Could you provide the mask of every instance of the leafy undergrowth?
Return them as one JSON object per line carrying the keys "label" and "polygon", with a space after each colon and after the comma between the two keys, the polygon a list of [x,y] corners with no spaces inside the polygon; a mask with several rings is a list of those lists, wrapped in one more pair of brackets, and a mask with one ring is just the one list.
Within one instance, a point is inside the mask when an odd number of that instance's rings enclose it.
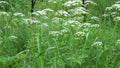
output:
{"label": "leafy undergrowth", "polygon": [[[108,4],[107,0],[102,3],[98,4],[97,1],[93,2],[94,1],[85,1],[85,5],[84,3],[83,5],[81,0],[65,1],[67,0],[48,0],[50,1],[41,2],[37,1],[37,3],[35,6],[34,12],[32,13],[33,17],[30,17],[30,15],[29,8],[27,8],[30,4],[30,2],[27,3],[23,1],[19,2],[19,1],[15,4],[18,8],[13,7],[9,1],[0,1],[0,3],[4,8],[0,7],[1,8],[2,8],[0,12],[0,46],[0,67],[3,68],[120,68],[120,28],[119,30],[120,24],[120,1],[114,1],[109,4]],[[7,11],[5,6],[9,6],[11,5]],[[106,9],[101,9],[100,5],[101,5]],[[25,5],[25,7],[24,7],[20,5]],[[19,7],[21,6],[22,8]],[[95,10],[98,9],[100,10]]]}

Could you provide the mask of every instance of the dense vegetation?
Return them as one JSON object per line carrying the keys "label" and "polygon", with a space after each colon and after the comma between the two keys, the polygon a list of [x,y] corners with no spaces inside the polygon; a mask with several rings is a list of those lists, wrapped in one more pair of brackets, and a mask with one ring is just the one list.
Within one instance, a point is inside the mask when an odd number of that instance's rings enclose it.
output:
{"label": "dense vegetation", "polygon": [[31,4],[31,0],[1,0],[0,3],[0,68],[120,68],[120,1],[116,0],[85,0],[84,4],[81,0],[36,0],[36,2],[34,8],[32,8],[35,11],[31,13]]}

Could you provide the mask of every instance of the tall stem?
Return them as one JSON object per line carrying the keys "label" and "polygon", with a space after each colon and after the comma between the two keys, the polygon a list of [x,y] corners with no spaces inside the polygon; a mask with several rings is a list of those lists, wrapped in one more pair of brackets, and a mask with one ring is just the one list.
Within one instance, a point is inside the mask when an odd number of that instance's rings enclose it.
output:
{"label": "tall stem", "polygon": [[34,8],[36,3],[36,0],[31,0],[31,17],[33,17],[32,13],[34,12]]}
{"label": "tall stem", "polygon": [[[85,0],[82,0],[82,7],[85,8],[86,8],[85,5]],[[83,20],[84,23],[86,20],[86,16],[88,15],[84,14],[83,15],[84,19]]]}
{"label": "tall stem", "polygon": [[82,4],[84,5],[85,4],[85,0],[82,0]]}

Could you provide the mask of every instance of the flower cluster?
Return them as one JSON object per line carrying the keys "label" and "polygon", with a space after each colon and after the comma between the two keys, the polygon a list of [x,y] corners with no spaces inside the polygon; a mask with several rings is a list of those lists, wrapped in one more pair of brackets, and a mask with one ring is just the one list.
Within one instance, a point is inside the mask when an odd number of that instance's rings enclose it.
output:
{"label": "flower cluster", "polygon": [[69,12],[74,15],[79,15],[84,14],[88,14],[87,10],[83,7],[77,7],[73,9],[70,9]]}
{"label": "flower cluster", "polygon": [[57,23],[61,21],[65,21],[64,20],[63,18],[55,17],[53,19],[52,17],[52,22]]}
{"label": "flower cluster", "polygon": [[48,2],[57,3],[57,1],[53,0],[48,0]]}
{"label": "flower cluster", "polygon": [[101,25],[97,24],[92,24],[91,27],[93,28],[97,28]]}
{"label": "flower cluster", "polygon": [[49,8],[45,8],[47,9],[40,10],[32,13],[32,14],[37,16],[41,15],[45,16],[43,15],[47,15],[47,12],[53,12],[55,11]]}
{"label": "flower cluster", "polygon": [[60,31],[50,31],[49,34],[53,36],[57,36],[62,35]]}
{"label": "flower cluster", "polygon": [[117,4],[112,5],[112,8],[114,8],[118,10],[120,10],[120,4],[119,4],[115,3]]}
{"label": "flower cluster", "polygon": [[82,24],[78,21],[74,20],[69,20],[67,21],[62,25],[66,26],[77,27],[77,26],[80,27],[81,25]]}
{"label": "flower cluster", "polygon": [[77,37],[79,37],[82,36],[80,37],[86,36],[86,33],[81,31],[78,32],[77,31],[74,35]]}
{"label": "flower cluster", "polygon": [[4,15],[8,16],[11,15],[7,12],[0,12],[0,15]]}
{"label": "flower cluster", "polygon": [[41,27],[48,27],[49,26],[48,23],[43,23],[42,22]]}
{"label": "flower cluster", "polygon": [[[118,22],[120,21],[120,12],[119,12],[120,11],[120,1],[117,1],[117,2],[109,7],[108,7],[105,9],[108,13],[104,17],[109,17],[112,18],[113,21]],[[119,27],[120,25],[118,24]],[[109,12],[108,11],[109,11]]]}
{"label": "flower cluster", "polygon": [[61,10],[58,11],[54,14],[57,16],[70,16],[70,15],[67,11]]}
{"label": "flower cluster", "polygon": [[80,4],[82,4],[81,0],[72,0],[65,2],[63,5],[67,7],[76,6]]}
{"label": "flower cluster", "polygon": [[17,39],[19,37],[13,36],[9,36],[9,39]]}
{"label": "flower cluster", "polygon": [[115,16],[114,21],[120,21],[120,17],[116,17]]}
{"label": "flower cluster", "polygon": [[70,26],[74,28],[74,27],[77,28],[85,28],[83,29],[88,28],[96,28],[100,26],[99,24],[95,24],[87,23],[88,22],[84,23],[80,23],[79,21],[73,20],[69,20],[67,21],[62,25],[66,26]]}
{"label": "flower cluster", "polygon": [[6,1],[0,1],[0,4],[10,4]]}
{"label": "flower cluster", "polygon": [[87,5],[91,4],[92,5],[98,5],[96,3],[90,0],[86,0],[88,1],[85,1],[86,6]]}
{"label": "flower cluster", "polygon": [[22,19],[22,20],[24,24],[30,25],[31,24],[39,24],[41,22],[35,19],[25,18]]}
{"label": "flower cluster", "polygon": [[58,31],[51,31],[50,30],[49,35],[55,36],[59,36],[64,35],[64,34],[69,32],[69,30],[65,29]]}
{"label": "flower cluster", "polygon": [[32,14],[37,16],[42,15],[46,15],[47,13],[45,11],[41,10],[40,11],[34,12]]}
{"label": "flower cluster", "polygon": [[24,17],[22,16],[26,16],[22,13],[17,12],[12,15],[17,16]]}
{"label": "flower cluster", "polygon": [[120,44],[120,40],[119,38],[116,42],[116,44]]}
{"label": "flower cluster", "polygon": [[115,9],[120,11],[120,1],[117,1],[116,3],[111,6],[106,8],[106,10],[110,10]]}
{"label": "flower cluster", "polygon": [[99,46],[103,45],[103,43],[99,41],[95,42],[94,41],[93,46]]}
{"label": "flower cluster", "polygon": [[95,16],[92,16],[91,19],[97,21],[99,21],[99,18]]}
{"label": "flower cluster", "polygon": [[43,9],[43,11],[49,12],[53,12],[55,11],[49,8],[45,8],[47,9]]}
{"label": "flower cluster", "polygon": [[83,23],[82,26],[83,28],[87,28],[91,27],[91,23]]}
{"label": "flower cluster", "polygon": [[110,15],[106,14],[101,15],[104,17],[108,17]]}

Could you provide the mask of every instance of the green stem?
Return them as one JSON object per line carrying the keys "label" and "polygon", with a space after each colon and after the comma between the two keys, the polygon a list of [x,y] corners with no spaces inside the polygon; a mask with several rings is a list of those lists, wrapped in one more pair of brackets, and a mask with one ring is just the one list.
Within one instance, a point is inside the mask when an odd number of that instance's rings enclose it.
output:
{"label": "green stem", "polygon": [[[40,39],[39,34],[38,32],[36,37],[37,39],[37,43],[38,53],[41,53],[42,51],[42,47],[40,46],[41,44],[39,37]],[[43,57],[43,55],[41,55],[37,58],[39,59],[38,62],[38,67],[40,68],[44,68]],[[39,63],[39,61],[40,61],[40,62]]]}

